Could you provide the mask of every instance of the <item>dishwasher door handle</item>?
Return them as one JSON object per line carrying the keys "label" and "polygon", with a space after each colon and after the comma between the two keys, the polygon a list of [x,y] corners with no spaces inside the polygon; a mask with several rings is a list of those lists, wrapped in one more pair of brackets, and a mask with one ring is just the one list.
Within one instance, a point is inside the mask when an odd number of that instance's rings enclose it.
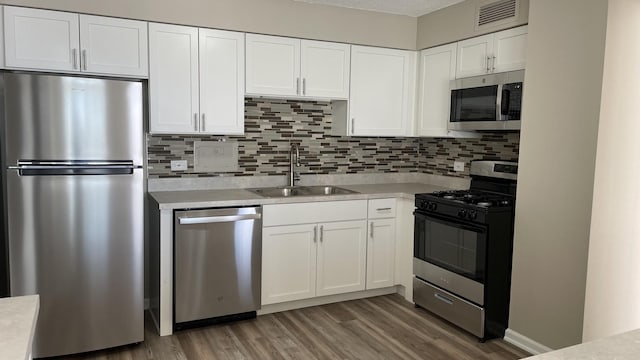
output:
{"label": "dishwasher door handle", "polygon": [[213,223],[232,222],[244,220],[252,220],[261,219],[261,214],[241,214],[237,215],[225,215],[221,216],[199,217],[179,217],[178,219],[180,225],[201,224]]}

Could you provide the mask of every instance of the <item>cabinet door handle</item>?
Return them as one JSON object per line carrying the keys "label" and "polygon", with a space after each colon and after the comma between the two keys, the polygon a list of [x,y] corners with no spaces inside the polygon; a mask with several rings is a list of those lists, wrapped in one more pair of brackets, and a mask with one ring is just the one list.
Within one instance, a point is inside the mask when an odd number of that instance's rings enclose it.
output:
{"label": "cabinet door handle", "polygon": [[323,225],[321,225],[320,228],[320,242],[323,242]]}
{"label": "cabinet door handle", "polygon": [[78,66],[77,61],[78,63],[77,54],[77,48],[76,50],[75,48],[71,50],[72,54],[72,63],[73,69],[78,69]]}
{"label": "cabinet door handle", "polygon": [[486,72],[489,73],[490,71],[490,61],[491,57],[488,56],[486,59]]}
{"label": "cabinet door handle", "polygon": [[203,112],[201,115],[201,131],[205,132],[205,126],[206,124],[205,119],[205,115]]}
{"label": "cabinet door handle", "polygon": [[194,126],[194,131],[198,131],[198,114],[196,113],[194,113],[194,122],[193,120]]}
{"label": "cabinet door handle", "polygon": [[391,209],[391,207],[388,207],[384,208],[377,208],[376,211],[390,211]]}
{"label": "cabinet door handle", "polygon": [[374,222],[371,222],[370,225],[370,236],[373,240],[374,234]]}
{"label": "cabinet door handle", "polygon": [[300,78],[296,78],[296,94],[300,94]]}
{"label": "cabinet door handle", "polygon": [[355,120],[355,118],[352,118],[351,121],[351,134],[354,134]]}
{"label": "cabinet door handle", "polygon": [[313,233],[314,231],[313,239],[314,243],[317,243],[317,234],[318,226],[316,226],[318,225],[314,226]]}
{"label": "cabinet door handle", "polygon": [[82,50],[82,58],[81,62],[83,70],[87,70],[87,52],[86,50]]}
{"label": "cabinet door handle", "polygon": [[495,66],[496,58],[495,54],[492,58],[492,72],[495,72]]}
{"label": "cabinet door handle", "polygon": [[306,95],[306,78],[303,78],[302,81],[302,94],[305,95]]}

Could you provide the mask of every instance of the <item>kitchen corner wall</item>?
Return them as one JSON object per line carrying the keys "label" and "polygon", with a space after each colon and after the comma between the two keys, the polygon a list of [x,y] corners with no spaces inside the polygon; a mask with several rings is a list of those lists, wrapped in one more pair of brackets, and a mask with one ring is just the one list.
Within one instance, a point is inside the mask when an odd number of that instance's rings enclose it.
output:
{"label": "kitchen corner wall", "polygon": [[[467,139],[358,137],[336,136],[330,135],[333,118],[331,102],[251,98],[245,98],[245,135],[238,136],[148,135],[148,173],[150,178],[184,178],[225,176],[284,175],[288,173],[290,143],[299,143],[302,167],[298,169],[301,174],[334,174],[399,173],[421,173],[462,177],[468,177],[468,165],[464,172],[453,172],[453,160],[471,161],[476,159],[517,160],[519,149],[519,133],[485,133],[481,138]],[[198,173],[194,171],[194,141],[237,141],[239,169],[235,172],[221,173]],[[171,172],[170,160],[188,160],[188,171]]]}

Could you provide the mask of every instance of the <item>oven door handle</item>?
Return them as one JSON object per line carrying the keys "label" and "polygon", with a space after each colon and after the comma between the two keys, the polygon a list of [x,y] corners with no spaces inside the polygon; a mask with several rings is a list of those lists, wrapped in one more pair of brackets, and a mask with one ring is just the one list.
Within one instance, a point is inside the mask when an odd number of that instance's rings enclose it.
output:
{"label": "oven door handle", "polygon": [[414,212],[414,216],[418,216],[433,221],[446,225],[478,233],[486,233],[486,228],[481,226],[472,225],[464,222],[455,221],[454,219],[442,217],[431,214],[427,214],[423,212],[416,210]]}

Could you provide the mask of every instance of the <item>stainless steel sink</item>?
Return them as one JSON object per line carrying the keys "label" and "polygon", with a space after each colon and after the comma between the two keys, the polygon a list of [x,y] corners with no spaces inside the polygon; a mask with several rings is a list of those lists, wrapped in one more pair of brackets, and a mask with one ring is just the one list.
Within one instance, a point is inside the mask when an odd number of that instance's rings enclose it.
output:
{"label": "stainless steel sink", "polygon": [[357,192],[334,186],[296,186],[294,187],[285,186],[281,187],[261,188],[249,189],[247,190],[264,197],[281,197],[304,196],[324,196],[333,195],[352,194]]}

